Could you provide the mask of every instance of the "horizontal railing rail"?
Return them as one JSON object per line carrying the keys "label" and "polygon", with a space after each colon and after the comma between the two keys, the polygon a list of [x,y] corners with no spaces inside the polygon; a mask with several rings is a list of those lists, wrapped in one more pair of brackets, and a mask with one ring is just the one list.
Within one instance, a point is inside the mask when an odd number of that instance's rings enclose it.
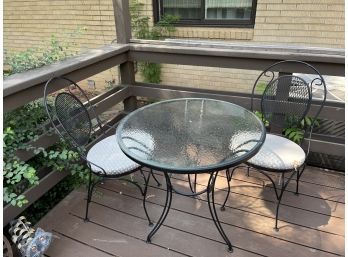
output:
{"label": "horizontal railing rail", "polygon": [[[165,100],[163,99],[182,98],[210,98],[220,100],[228,101],[250,109],[251,99],[250,101],[251,94],[227,92],[221,91],[178,87],[141,83],[136,83],[136,85],[131,87],[131,95],[136,96]],[[326,137],[324,141],[324,136],[316,136],[314,133],[311,143],[311,150],[315,152],[340,156],[344,156],[345,149],[344,138],[337,138]],[[345,121],[344,103],[333,102],[333,103],[328,102],[324,107],[319,116],[319,118],[341,121]],[[314,101],[309,114],[315,114],[319,107]],[[308,139],[305,139],[305,145],[308,145]]]}
{"label": "horizontal railing rail", "polygon": [[[55,76],[64,76],[68,77],[74,81],[79,81],[126,62],[128,58],[129,45],[110,45],[99,49],[94,49],[75,57],[50,65],[38,69],[13,75],[4,80],[3,95],[4,112],[10,111],[43,96],[43,92],[44,84],[51,78]],[[60,81],[53,81],[51,85],[51,92],[59,90],[67,85]]]}
{"label": "horizontal railing rail", "polygon": [[[147,40],[133,40],[130,46],[130,59],[133,61],[144,61],[156,63],[176,64],[187,65],[217,67],[241,69],[254,70],[262,70],[278,61],[285,60],[298,60],[308,62],[318,69],[323,75],[340,76],[345,76],[345,59],[344,50],[338,49],[337,50],[324,48],[301,47],[275,46],[254,45],[249,47],[247,44],[239,45],[226,43],[225,47],[207,42],[198,44],[193,41],[175,42]],[[299,72],[297,64],[287,64],[282,72],[294,73]],[[309,70],[300,70],[304,73],[312,73],[313,71]]]}
{"label": "horizontal railing rail", "polygon": [[[232,45],[222,46],[216,43],[209,45],[205,43],[195,44],[191,42],[145,41],[137,41],[130,44],[114,45],[106,46],[100,49],[96,49],[61,62],[28,72],[13,75],[5,79],[3,90],[4,112],[8,112],[42,97],[44,86],[47,80],[54,76],[65,76],[77,82],[108,69],[132,61],[147,61],[152,62],[197,65],[254,70],[262,69],[279,60],[290,59],[296,59],[309,62],[319,69],[322,74],[329,75],[344,76],[344,56],[340,50],[311,49],[306,52],[288,48],[287,51],[279,47],[272,50],[271,46],[242,46]],[[159,99],[165,99],[187,97],[203,97],[224,100],[238,104],[247,108],[250,108],[250,94],[168,86],[139,83],[128,85],[121,85],[90,100],[95,107],[97,114],[102,114],[111,107],[123,101],[125,106],[125,110],[131,110],[134,106],[126,106],[133,103],[128,99],[139,97],[145,97]],[[39,185],[29,188],[24,193],[29,200],[29,204],[21,208],[6,205],[4,209],[4,226],[12,219],[60,181],[67,176],[69,172],[61,172],[51,171],[41,179]],[[312,146],[317,151],[341,156],[344,152],[344,143],[339,140],[330,140],[330,137],[321,137],[312,140]],[[338,121],[344,121],[344,110],[345,106],[343,103],[327,102],[320,117]],[[32,144],[47,148],[58,142],[58,136],[43,134]],[[23,160],[28,160],[36,155],[31,152],[18,151],[18,156]],[[111,120],[109,124],[115,124],[128,113],[124,111]],[[66,86],[66,84],[52,83],[51,92],[56,91]],[[288,66],[286,72],[297,72],[294,66]],[[318,108],[314,101],[313,112]]]}
{"label": "horizontal railing rail", "polygon": [[[243,106],[245,108],[250,109],[251,105],[251,94],[216,90],[202,89],[192,88],[188,87],[184,87],[161,85],[145,83],[141,83],[137,82],[134,86],[130,86],[131,94],[139,96],[162,99],[167,99],[185,97],[210,98],[232,102],[239,105]],[[340,102],[333,102],[327,101],[319,117],[322,118],[339,121],[345,121],[345,104]],[[317,113],[319,106],[317,101],[313,99],[313,103],[309,112],[309,116]],[[259,98],[256,99],[255,110],[260,110]]]}

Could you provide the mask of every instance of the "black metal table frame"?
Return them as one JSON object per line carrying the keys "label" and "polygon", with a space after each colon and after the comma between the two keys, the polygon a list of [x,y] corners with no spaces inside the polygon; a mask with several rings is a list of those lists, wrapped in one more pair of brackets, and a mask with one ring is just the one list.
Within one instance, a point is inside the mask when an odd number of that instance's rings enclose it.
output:
{"label": "black metal table frame", "polygon": [[[246,154],[242,156],[238,156],[232,161],[217,164],[204,167],[187,168],[173,168],[169,166],[165,167],[144,162],[140,159],[136,158],[123,149],[122,144],[122,133],[119,133],[117,137],[121,148],[128,157],[139,164],[149,168],[163,172],[166,182],[166,198],[163,210],[158,220],[147,237],[146,242],[150,243],[152,238],[162,225],[164,222],[168,214],[171,207],[173,192],[186,196],[196,196],[206,192],[209,210],[214,223],[218,231],[224,240],[228,247],[228,252],[233,252],[232,244],[222,228],[215,206],[215,184],[217,175],[221,171],[226,170],[226,174],[228,169],[245,162],[247,160],[255,155],[261,147],[266,137],[266,131],[263,123],[259,120],[260,125],[262,130],[260,139],[256,140],[249,140],[238,146],[231,154],[234,155],[241,152],[245,152]],[[189,185],[192,193],[186,193],[176,190],[173,186],[170,179],[171,175],[169,174],[183,174],[189,176]],[[203,173],[210,174],[206,189],[199,191],[201,192],[196,192],[196,182],[197,174],[201,174]],[[143,203],[145,210],[147,188],[150,177],[150,172],[145,182],[145,194],[143,198]],[[256,142],[256,144],[252,150],[242,147],[250,142]],[[136,110],[128,116],[128,120],[133,115],[142,110],[149,107],[149,106]],[[195,176],[193,188],[191,183],[190,174]],[[127,118],[120,123],[118,129],[122,129]],[[171,102],[176,100],[169,100],[163,102]],[[149,226],[153,225],[150,219]],[[159,104],[159,102],[151,105],[153,106]],[[219,100],[207,99],[210,100],[217,101]],[[196,98],[192,98],[194,100],[198,100]],[[179,99],[182,100],[189,100],[187,99]],[[228,157],[227,155],[224,160]]]}
{"label": "black metal table frame", "polygon": [[[172,173],[167,171],[163,171],[166,182],[166,198],[163,210],[157,222],[147,237],[146,242],[150,243],[152,238],[162,225],[168,214],[171,206],[172,200],[172,196],[173,192],[185,196],[191,196],[191,197],[200,195],[206,192],[207,194],[207,198],[209,210],[214,223],[218,231],[226,243],[228,247],[228,252],[233,252],[232,244],[227,236],[224,231],[220,222],[215,206],[215,200],[214,196],[215,192],[215,186],[216,178],[220,170],[217,171],[206,172],[211,174],[210,175],[207,185],[206,189],[201,190],[203,191],[196,192],[196,182],[197,174],[195,174],[194,186],[192,189],[190,178],[190,174],[188,174],[189,178],[190,189],[192,193],[186,193],[176,190],[173,186],[170,179]],[[145,187],[147,188],[149,179],[151,174],[149,172]],[[149,224],[152,225],[152,223]]]}

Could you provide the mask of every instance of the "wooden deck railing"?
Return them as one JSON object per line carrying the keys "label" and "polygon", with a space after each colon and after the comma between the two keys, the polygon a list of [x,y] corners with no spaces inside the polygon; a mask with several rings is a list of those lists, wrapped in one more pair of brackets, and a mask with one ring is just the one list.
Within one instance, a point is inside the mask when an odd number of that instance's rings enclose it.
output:
{"label": "wooden deck railing", "polygon": [[[158,42],[146,41],[137,41],[133,43],[106,46],[100,49],[96,49],[64,61],[35,70],[11,76],[5,79],[3,88],[4,112],[8,112],[42,97],[45,82],[53,76],[65,76],[77,82],[108,69],[120,65],[124,67],[121,71],[123,85],[122,85],[91,99],[99,115],[118,103],[124,102],[125,110],[111,120],[109,124],[115,124],[130,111],[136,108],[136,97],[147,97],[159,99],[165,99],[185,97],[204,97],[225,100],[250,108],[250,94],[188,88],[138,83],[134,82],[127,72],[132,70],[129,65],[134,61],[142,61],[222,67],[254,70],[261,70],[270,64],[282,59],[292,59],[303,60],[313,64],[324,75],[344,76],[344,50],[307,49],[286,49],[277,48],[273,53],[271,47],[261,46],[242,47],[238,46],[223,47],[215,45],[198,46],[193,43],[179,43],[162,41]],[[29,201],[29,204],[21,208],[13,207],[9,205],[4,207],[4,226],[12,219],[66,176],[67,172],[50,171],[40,181],[39,185],[30,188],[24,193]],[[334,139],[322,135],[313,139],[311,144],[313,151],[335,155],[344,156],[344,139]],[[344,103],[327,102],[319,117],[339,121],[344,121]],[[46,148],[56,143],[58,138],[50,135],[41,135],[39,139],[32,144]],[[18,155],[23,160],[28,160],[33,157],[35,153],[19,151]],[[53,92],[63,88],[65,84],[54,84],[51,88]],[[288,66],[286,72],[293,72],[297,71],[295,66]],[[310,111],[314,111],[318,107],[315,103]]]}

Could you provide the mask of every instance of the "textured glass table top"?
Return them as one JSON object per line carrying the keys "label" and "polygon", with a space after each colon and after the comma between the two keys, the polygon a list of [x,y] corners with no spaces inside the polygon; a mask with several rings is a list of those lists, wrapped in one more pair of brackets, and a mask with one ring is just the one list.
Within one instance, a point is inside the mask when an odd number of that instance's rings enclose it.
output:
{"label": "textured glass table top", "polygon": [[211,99],[189,98],[181,98],[151,104],[138,109],[130,114],[122,120],[116,131],[117,140],[123,152],[129,157],[142,165],[160,170],[178,173],[197,173],[213,171],[227,168],[245,161],[255,155],[265,139],[265,129],[263,123],[251,112],[240,106],[227,102]]}

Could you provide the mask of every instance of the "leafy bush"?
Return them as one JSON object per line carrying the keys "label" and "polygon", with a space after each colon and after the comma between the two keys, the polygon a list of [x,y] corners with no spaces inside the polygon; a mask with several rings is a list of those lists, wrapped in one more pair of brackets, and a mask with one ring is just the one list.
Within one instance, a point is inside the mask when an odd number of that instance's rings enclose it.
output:
{"label": "leafy bush", "polygon": [[[51,133],[51,131],[46,129],[47,121],[47,115],[40,101],[34,101],[4,115],[4,128],[3,139],[4,145],[3,149],[4,153],[3,164],[3,179],[4,190],[3,192],[4,202],[16,206],[21,207],[28,202],[22,194],[25,189],[39,183],[39,178],[37,172],[40,168],[48,167],[57,170],[70,169],[75,177],[75,181],[81,183],[86,177],[86,168],[79,163],[79,157],[77,153],[69,150],[65,144],[61,142],[46,150],[41,147],[34,147],[31,143],[36,141],[42,133]],[[71,46],[76,45],[73,41],[69,43],[61,42],[53,35],[46,47],[40,48],[31,48],[21,52],[8,54],[6,60],[7,64],[11,66],[11,71],[4,75],[8,75],[25,71],[47,65],[66,58],[78,52],[71,50]],[[26,162],[21,160],[17,155],[18,150],[33,151],[36,156]],[[75,36],[82,31],[77,29],[74,33]]]}
{"label": "leafy bush", "polygon": [[303,140],[305,130],[310,128],[311,126],[318,127],[319,125],[319,121],[314,119],[315,118],[308,117],[306,116],[300,123],[300,127],[293,126],[289,125],[283,130],[283,134],[289,139],[298,144]]}
{"label": "leafy bush", "polygon": [[[78,163],[79,159],[78,153],[72,151],[62,142],[46,150],[41,147],[34,147],[31,143],[36,141],[43,132],[51,133],[45,127],[47,119],[46,114],[42,105],[39,101],[35,101],[9,113],[6,113],[4,117],[4,126],[5,128],[3,137],[4,147],[3,173],[4,179],[4,201],[14,206],[21,207],[28,202],[22,194],[23,189],[39,183],[39,178],[37,174],[37,170],[44,167],[48,167],[59,171],[64,169],[68,169],[81,178],[85,178],[87,173],[86,168]],[[36,154],[36,157],[26,162],[19,159],[17,155],[17,150],[32,151]]]}
{"label": "leafy bush", "polygon": [[[306,116],[299,123],[299,127],[298,124],[298,118],[289,116],[286,121],[286,123],[285,127],[282,132],[283,135],[294,142],[298,144],[300,144],[304,138],[304,134],[307,129],[310,129],[311,126],[316,127],[320,125],[318,120],[316,120],[313,118]],[[261,112],[257,111],[254,111],[255,115],[263,122],[266,128],[270,127],[269,120],[265,119]]]}
{"label": "leafy bush", "polygon": [[157,63],[144,62],[140,62],[142,63],[139,63],[139,68],[143,77],[145,82],[154,83],[160,83],[161,79],[161,65]]}
{"label": "leafy bush", "polygon": [[78,28],[69,35],[70,41],[59,41],[55,35],[52,35],[49,41],[44,43],[42,47],[37,47],[29,48],[23,51],[19,52],[9,52],[8,54],[5,49],[6,54],[5,63],[10,66],[10,70],[3,73],[5,77],[17,73],[19,73],[51,64],[65,59],[78,53],[76,49],[77,44],[74,39],[83,32],[86,28]]}

